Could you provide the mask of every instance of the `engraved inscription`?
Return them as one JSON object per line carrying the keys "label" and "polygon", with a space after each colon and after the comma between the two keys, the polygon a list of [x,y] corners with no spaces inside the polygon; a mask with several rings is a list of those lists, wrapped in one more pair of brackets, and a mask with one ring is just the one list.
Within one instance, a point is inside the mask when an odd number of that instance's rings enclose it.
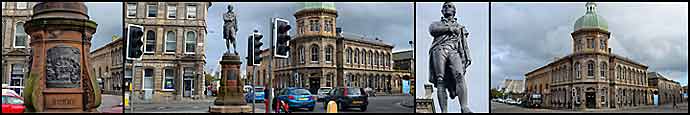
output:
{"label": "engraved inscription", "polygon": [[57,98],[59,99],[55,99],[52,104],[55,105],[72,105],[74,101],[72,99],[68,98]]}
{"label": "engraved inscription", "polygon": [[79,55],[80,57],[80,51],[76,48],[68,46],[61,45],[48,49],[47,54],[46,80],[46,84],[48,88],[78,88],[80,84],[80,60]]}

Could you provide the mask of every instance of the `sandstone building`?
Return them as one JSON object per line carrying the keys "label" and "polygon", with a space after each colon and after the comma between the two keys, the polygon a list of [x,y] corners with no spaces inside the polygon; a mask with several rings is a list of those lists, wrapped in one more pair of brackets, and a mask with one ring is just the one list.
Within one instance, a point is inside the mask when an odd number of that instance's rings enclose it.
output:
{"label": "sandstone building", "polygon": [[131,100],[143,99],[143,101],[162,102],[166,102],[172,100],[195,99],[204,98],[204,67],[206,58],[204,45],[207,33],[206,22],[208,13],[207,11],[211,4],[210,2],[124,2],[125,14],[125,26],[129,24],[140,25],[144,27],[144,54],[141,61],[135,61],[136,68],[134,72],[131,72],[132,61],[128,61],[126,65],[125,74],[126,84],[132,84],[135,97]]}
{"label": "sandstone building", "polygon": [[620,108],[651,104],[652,90],[648,86],[647,70],[648,66],[637,62],[631,59],[612,53],[609,47],[609,42],[611,34],[608,30],[608,25],[605,19],[601,16],[597,14],[597,5],[594,3],[586,3],[586,13],[575,22],[574,30],[571,34],[572,38],[572,45],[573,53],[555,60],[544,66],[540,67],[525,74],[527,94],[541,93],[544,98],[543,106],[553,108],[567,108],[572,109],[595,108]]}

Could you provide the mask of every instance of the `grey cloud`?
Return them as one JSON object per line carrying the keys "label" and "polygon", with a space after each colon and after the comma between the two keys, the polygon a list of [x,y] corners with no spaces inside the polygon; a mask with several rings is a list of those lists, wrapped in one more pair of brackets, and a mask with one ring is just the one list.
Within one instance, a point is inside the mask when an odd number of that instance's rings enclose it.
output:
{"label": "grey cloud", "polygon": [[122,36],[122,15],[123,17],[122,8],[122,2],[87,2],[85,3],[88,8],[88,14],[92,20],[98,24],[97,31],[94,36],[92,40],[92,44],[91,49],[94,50],[103,46],[108,43],[110,43],[112,39],[112,35]]}

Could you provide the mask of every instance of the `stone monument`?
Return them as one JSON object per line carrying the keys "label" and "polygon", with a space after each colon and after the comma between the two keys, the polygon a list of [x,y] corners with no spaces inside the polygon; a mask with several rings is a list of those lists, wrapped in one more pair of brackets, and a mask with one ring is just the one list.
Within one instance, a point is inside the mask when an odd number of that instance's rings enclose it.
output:
{"label": "stone monument", "polygon": [[[220,62],[221,66],[221,77],[220,88],[218,96],[214,101],[213,105],[210,105],[209,112],[214,113],[247,113],[252,111],[251,108],[245,101],[243,93],[244,83],[240,78],[240,68],[242,63],[239,56],[236,51],[230,51],[229,47],[227,47],[227,50],[224,54]],[[232,42],[226,42],[226,46],[230,46],[230,43],[235,44],[234,37],[236,29],[232,28],[227,28],[227,26],[236,27],[236,23],[231,23],[229,26],[226,21],[226,28],[224,28],[224,33],[232,35],[231,39],[226,38],[226,40],[232,40]],[[229,12],[232,12],[232,7],[228,5]]]}
{"label": "stone monument", "polygon": [[96,32],[97,23],[89,19],[86,4],[75,2],[44,2],[36,4],[33,10],[34,14],[31,18],[24,26],[31,39],[30,45],[32,49],[30,70],[24,94],[25,104],[28,110],[34,112],[96,112],[96,108],[100,105],[100,91],[95,82],[95,78],[89,74],[91,69],[88,54],[90,51],[92,35]]}
{"label": "stone monument", "polygon": [[417,97],[415,100],[416,105],[415,108],[415,112],[418,113],[433,113],[437,112],[435,110],[433,98],[432,94],[433,92],[433,88],[432,84],[430,84],[426,83],[428,84],[424,84],[425,94],[424,96]]}
{"label": "stone monument", "polygon": [[452,99],[459,97],[460,109],[462,113],[471,113],[471,112],[468,106],[467,95],[467,91],[465,82],[466,76],[466,70],[471,62],[468,46],[466,40],[469,34],[464,26],[459,24],[455,17],[456,9],[454,4],[450,2],[445,2],[441,10],[443,16],[440,21],[433,22],[429,27],[430,36],[434,37],[432,45],[429,52],[430,56],[430,70],[429,68],[430,76],[429,80],[437,89],[437,95],[440,108],[443,113],[447,113],[447,103],[448,95]]}

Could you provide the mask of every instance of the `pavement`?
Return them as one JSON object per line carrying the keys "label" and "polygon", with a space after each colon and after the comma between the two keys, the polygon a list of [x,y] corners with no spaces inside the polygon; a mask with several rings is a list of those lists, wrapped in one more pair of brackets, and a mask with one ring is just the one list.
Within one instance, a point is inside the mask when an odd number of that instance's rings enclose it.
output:
{"label": "pavement", "polygon": [[673,108],[673,104],[666,104],[658,106],[651,105],[647,105],[635,107],[631,107],[619,109],[595,109],[573,110],[555,109],[533,108],[525,108],[520,106],[504,104],[504,103],[491,102],[491,112],[496,113],[508,113],[506,112],[515,113],[529,113],[540,112],[563,113],[642,113],[688,113],[688,102],[678,104],[678,108]]}
{"label": "pavement", "polygon": [[[207,113],[212,101],[201,100],[194,103],[177,103],[155,104],[136,104],[132,105],[135,113]],[[390,113],[413,113],[415,108],[411,107],[407,107],[400,104],[405,100],[413,100],[413,96],[377,96],[375,97],[369,97],[369,104],[366,113],[377,113],[381,112]],[[315,107],[314,111],[307,111],[306,109],[295,111],[293,113],[325,113],[324,103],[318,102]],[[256,113],[266,113],[265,104],[261,102],[256,104]],[[361,113],[358,108],[351,108],[346,110],[340,111],[346,113]],[[129,108],[124,111],[128,113],[132,112]],[[251,103],[247,104],[251,106]]]}
{"label": "pavement", "polygon": [[119,95],[103,94],[101,96],[101,105],[96,109],[100,112],[107,113],[122,113],[122,106],[117,106],[121,104],[122,102],[122,96]]}

